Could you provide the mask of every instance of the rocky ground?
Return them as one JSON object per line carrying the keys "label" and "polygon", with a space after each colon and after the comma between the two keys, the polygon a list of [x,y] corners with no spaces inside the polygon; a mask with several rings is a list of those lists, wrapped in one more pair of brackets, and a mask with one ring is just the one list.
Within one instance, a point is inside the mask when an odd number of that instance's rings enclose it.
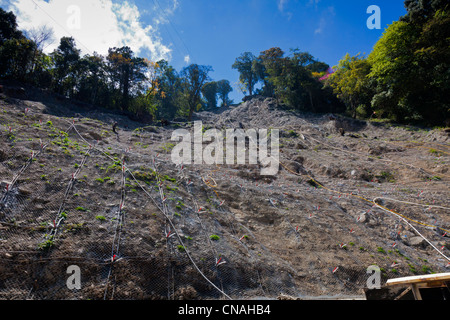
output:
{"label": "rocky ground", "polygon": [[[299,114],[280,108],[275,100],[258,97],[239,105],[195,114],[195,120],[202,122],[205,130],[215,128],[221,130],[235,128],[280,130],[280,165],[278,175],[260,176],[261,165],[238,164],[212,165],[200,164],[176,165],[171,161],[171,152],[176,143],[170,139],[175,129],[193,130],[193,123],[177,122],[165,127],[137,123],[119,115],[86,109],[43,94],[30,94],[20,99],[4,96],[0,100],[0,299],[267,299],[360,298],[367,285],[367,268],[372,265],[380,266],[383,284],[389,278],[449,270],[450,243],[446,231],[450,233],[449,168],[449,137],[445,131],[399,126],[383,123],[358,121],[334,115]],[[67,268],[72,265],[80,266],[81,289],[69,289]],[[112,124],[118,121],[118,135],[112,131]]]}

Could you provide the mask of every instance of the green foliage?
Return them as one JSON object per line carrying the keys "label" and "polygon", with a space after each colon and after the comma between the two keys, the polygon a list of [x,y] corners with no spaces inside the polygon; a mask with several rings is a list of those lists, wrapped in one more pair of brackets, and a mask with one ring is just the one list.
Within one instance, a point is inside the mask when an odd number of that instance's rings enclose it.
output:
{"label": "green foliage", "polygon": [[185,68],[181,72],[183,79],[182,84],[184,95],[186,102],[188,121],[191,121],[193,113],[199,110],[201,96],[201,91],[205,83],[210,80],[209,73],[213,71],[212,67],[208,66],[204,66],[195,64],[191,64],[191,65]]}
{"label": "green foliage", "polygon": [[385,31],[367,58],[358,56],[352,57],[347,54],[339,63],[334,74],[327,80],[327,85],[331,87],[336,95],[346,104],[347,110],[353,117],[366,118],[378,117],[398,122],[405,123],[432,125],[442,125],[444,121],[450,117],[450,103],[448,97],[450,90],[450,53],[448,49],[450,44],[450,9],[448,2],[439,0],[405,0],[405,6],[409,13],[398,21],[393,22]]}
{"label": "green foliage", "polygon": [[217,235],[211,235],[210,238],[211,240],[216,241],[220,240],[220,237]]}
{"label": "green foliage", "polygon": [[0,48],[0,73],[3,77],[21,81],[25,81],[26,77],[31,73],[32,65],[32,59],[35,48],[35,43],[27,39],[24,38],[20,39],[7,39]]}
{"label": "green foliage", "polygon": [[51,239],[47,239],[49,240],[46,240],[39,244],[38,247],[43,250],[47,250],[51,248],[54,244],[54,241]]}
{"label": "green foliage", "polygon": [[[294,49],[289,57],[285,57],[285,53],[279,47],[275,47],[264,51],[257,57],[250,53],[246,52],[240,56],[232,66],[240,72],[240,81],[244,88],[244,93],[257,94],[276,98],[289,109],[317,112],[326,112],[335,111],[339,105],[333,97],[332,92],[319,81],[319,76],[324,73],[329,68],[327,64],[317,61],[311,54]],[[261,89],[253,90],[255,85],[260,81],[263,83]]]}
{"label": "green foliage", "polygon": [[168,154],[169,153],[170,153],[175,146],[175,144],[171,143],[168,143],[164,144],[161,148],[162,150]]}
{"label": "green foliage", "polygon": [[381,247],[378,247],[377,250],[377,252],[386,254],[385,250]]}
{"label": "green foliage", "polygon": [[352,57],[348,54],[346,54],[343,59],[340,60],[335,72],[329,79],[327,84],[333,88],[333,91],[341,101],[343,101],[347,108],[347,112],[355,119],[358,114],[361,118],[371,112],[366,108],[370,103],[370,94],[368,74],[370,73],[371,67],[367,59],[358,55]]}
{"label": "green foliage", "polygon": [[416,24],[423,24],[439,10],[445,9],[449,5],[448,1],[444,0],[405,0],[404,5],[408,13],[400,20]]}
{"label": "green foliage", "polygon": [[162,175],[162,180],[166,180],[171,182],[174,183],[176,182],[176,179],[174,178],[169,177],[168,175],[164,175],[163,177]]}
{"label": "green foliage", "polygon": [[136,118],[142,121],[146,120],[149,122],[153,120],[156,116],[157,108],[158,108],[154,98],[149,99],[149,96],[142,94],[138,94],[129,104],[128,110],[133,113]]}
{"label": "green foliage", "polygon": [[182,103],[183,94],[181,85],[182,81],[181,77],[178,75],[177,71],[164,60],[157,61],[156,71],[156,81],[158,82],[160,90],[158,92],[156,96],[155,102],[157,106],[156,116],[160,118],[169,119],[174,118],[179,110]]}
{"label": "green foliage", "polygon": [[16,19],[16,17],[13,12],[7,12],[0,8],[0,46],[2,46],[5,42],[6,41],[10,39],[19,39],[23,37],[22,32],[21,32],[17,29],[18,25]]}
{"label": "green foliage", "polygon": [[432,268],[426,265],[423,265],[422,268],[422,272],[426,274],[430,274],[433,273],[432,269],[430,269]]}
{"label": "green foliage", "polygon": [[120,48],[113,47],[108,50],[108,55],[106,58],[110,72],[110,76],[115,83],[119,84],[120,91],[116,93],[116,97],[120,102],[121,109],[127,110],[130,105],[130,96],[132,91],[139,88],[142,82],[146,79],[145,72],[147,69],[148,65],[144,58],[134,57],[134,54],[130,47],[125,46]]}
{"label": "green foliage", "polygon": [[201,90],[202,93],[206,101],[205,109],[213,109],[217,107],[217,103],[218,87],[217,82],[213,81],[204,84]]}
{"label": "green foliage", "polygon": [[437,10],[426,19],[412,19],[416,22],[398,21],[393,23],[384,33],[382,38],[378,41],[368,59],[373,66],[369,76],[377,82],[376,93],[372,102],[372,107],[382,112],[388,117],[396,121],[406,123],[422,123],[432,125],[441,125],[445,119],[450,118],[450,104],[448,98],[450,74],[450,53],[448,49],[450,42],[450,10]]}
{"label": "green foliage", "polygon": [[416,270],[414,265],[410,264],[408,264],[410,272],[414,274],[418,273],[417,272],[417,270]]}
{"label": "green foliage", "polygon": [[255,69],[254,64],[257,58],[250,52],[245,52],[237,58],[232,66],[232,68],[237,70],[240,74],[240,83],[244,85],[243,89],[244,93],[248,93],[250,96],[253,95],[253,90],[259,79]]}
{"label": "green foliage", "polygon": [[70,97],[74,97],[75,90],[74,89],[79,73],[79,68],[80,50],[76,48],[76,41],[71,37],[61,37],[59,47],[50,55],[54,63],[52,89],[56,92],[63,95],[67,95]]}
{"label": "green foliage", "polygon": [[[142,170],[136,171],[133,172],[133,175],[137,180],[142,181],[148,184],[156,179],[156,174],[152,169],[148,169],[142,168]],[[149,170],[149,172],[146,171]]]}
{"label": "green foliage", "polygon": [[221,80],[217,82],[217,93],[219,97],[222,101],[221,106],[227,106],[232,103],[234,103],[228,98],[229,92],[230,94],[233,90],[228,80]]}
{"label": "green foliage", "polygon": [[382,171],[379,175],[375,176],[381,181],[386,181],[391,183],[395,183],[395,179],[394,175],[390,172],[386,171]]}

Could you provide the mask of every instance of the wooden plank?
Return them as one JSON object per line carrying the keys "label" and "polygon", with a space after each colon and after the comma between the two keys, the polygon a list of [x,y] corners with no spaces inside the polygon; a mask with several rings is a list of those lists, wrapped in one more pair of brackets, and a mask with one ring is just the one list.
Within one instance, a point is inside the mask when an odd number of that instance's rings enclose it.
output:
{"label": "wooden plank", "polygon": [[416,284],[412,284],[411,287],[412,285],[412,289],[415,299],[416,300],[422,300],[422,297],[419,289]]}
{"label": "wooden plank", "polygon": [[450,281],[450,273],[440,273],[442,274],[437,274],[423,275],[407,277],[387,280],[386,285],[388,286],[402,285],[415,284],[431,282],[443,282]]}
{"label": "wooden plank", "polygon": [[410,286],[405,290],[398,296],[393,300],[399,300],[410,291],[411,291],[412,287],[413,286]]}

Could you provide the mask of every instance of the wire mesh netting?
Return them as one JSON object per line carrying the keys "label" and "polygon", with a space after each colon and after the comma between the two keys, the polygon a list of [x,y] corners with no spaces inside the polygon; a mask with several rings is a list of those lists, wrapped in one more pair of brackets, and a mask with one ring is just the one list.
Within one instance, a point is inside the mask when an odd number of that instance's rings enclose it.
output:
{"label": "wire mesh netting", "polygon": [[[0,173],[1,179],[0,218],[0,299],[243,299],[292,297],[303,298],[344,298],[361,296],[371,280],[367,267],[375,265],[380,267],[382,285],[390,278],[421,273],[448,271],[448,261],[425,242],[413,244],[414,231],[400,216],[392,215],[341,190],[339,194],[307,183],[286,171],[280,172],[276,181],[252,179],[251,168],[239,166],[222,166],[174,165],[170,158],[170,130],[141,129],[122,133],[120,137],[108,132],[106,125],[89,119],[73,119],[9,110],[17,113],[20,121],[10,124],[2,118],[1,129]],[[416,226],[423,236],[431,241],[445,253],[449,245],[443,232],[450,224],[444,208],[413,208],[408,212],[409,218],[426,219],[441,229]],[[80,285],[73,287],[74,279],[73,265],[80,271]],[[395,209],[396,203],[385,200],[382,204]],[[372,188],[366,188],[367,194],[376,193]]]}

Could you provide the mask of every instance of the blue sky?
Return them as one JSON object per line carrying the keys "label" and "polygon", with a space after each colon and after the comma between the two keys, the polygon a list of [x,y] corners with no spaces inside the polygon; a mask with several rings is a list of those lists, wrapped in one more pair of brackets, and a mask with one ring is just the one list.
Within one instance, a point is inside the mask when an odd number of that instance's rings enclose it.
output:
{"label": "blue sky", "polygon": [[[214,72],[210,75],[215,80],[227,79],[234,85],[238,80],[238,73],[230,67],[236,58],[246,50],[258,55],[261,51],[278,46],[288,54],[291,47],[310,52],[316,58],[333,66],[346,54],[369,53],[387,26],[406,13],[402,0],[348,0],[344,1],[330,0],[129,0],[125,1],[105,0],[0,0],[0,6],[15,13],[18,17],[20,29],[30,29],[44,24],[53,28],[57,39],[64,35],[74,36],[80,49],[85,53],[97,52],[105,54],[108,47],[128,45],[140,56],[155,60],[164,57],[179,71],[190,63],[213,66]],[[377,5],[381,10],[381,29],[367,29],[366,22],[370,15],[366,9],[371,5]],[[230,97],[239,102],[242,95],[236,87]],[[47,50],[53,50],[59,41],[49,44]]]}

